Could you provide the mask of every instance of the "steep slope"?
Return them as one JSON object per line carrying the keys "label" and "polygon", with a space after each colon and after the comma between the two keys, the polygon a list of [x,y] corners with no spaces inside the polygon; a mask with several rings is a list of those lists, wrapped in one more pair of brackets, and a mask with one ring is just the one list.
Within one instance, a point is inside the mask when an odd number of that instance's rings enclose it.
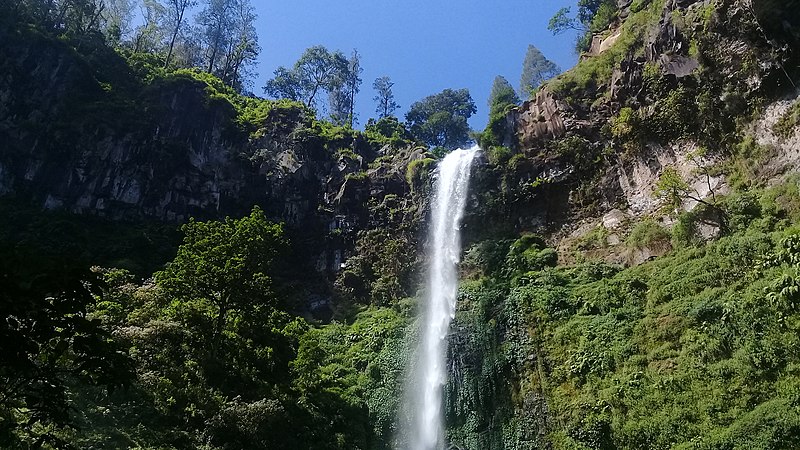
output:
{"label": "steep slope", "polygon": [[462,268],[465,278],[451,341],[452,366],[447,407],[453,446],[472,449],[577,448],[788,448],[797,446],[798,432],[794,338],[797,316],[787,287],[796,268],[790,260],[796,231],[797,123],[793,115],[798,75],[798,18],[791,4],[728,1],[620,2],[616,19],[575,68],[546,84],[531,100],[490,123],[483,140],[507,145],[487,148],[487,163],[480,169],[467,229],[472,239]]}

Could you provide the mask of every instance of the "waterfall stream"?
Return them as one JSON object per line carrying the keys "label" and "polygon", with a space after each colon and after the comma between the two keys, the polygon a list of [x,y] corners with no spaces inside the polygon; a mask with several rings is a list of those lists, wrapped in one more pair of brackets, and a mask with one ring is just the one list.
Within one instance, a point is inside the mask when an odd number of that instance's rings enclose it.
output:
{"label": "waterfall stream", "polygon": [[444,448],[444,432],[442,407],[442,389],[446,381],[446,345],[449,326],[455,314],[456,298],[458,285],[457,268],[461,253],[460,224],[464,211],[472,162],[479,149],[475,146],[467,150],[458,149],[448,154],[440,163],[429,232],[429,258],[427,296],[422,321],[421,339],[417,351],[416,363],[406,394],[411,416],[406,438],[409,450],[438,450]]}

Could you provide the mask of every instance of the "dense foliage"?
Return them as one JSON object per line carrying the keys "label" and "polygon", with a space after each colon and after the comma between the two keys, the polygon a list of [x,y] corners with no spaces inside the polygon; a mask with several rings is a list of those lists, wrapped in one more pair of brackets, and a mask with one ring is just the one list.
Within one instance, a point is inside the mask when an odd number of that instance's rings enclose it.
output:
{"label": "dense foliage", "polygon": [[[240,95],[245,77],[230,78],[232,46],[250,56],[257,48],[238,45],[230,31],[250,20],[228,0],[208,0],[197,18],[203,51],[194,53],[178,17],[190,2],[147,2],[141,28],[131,29],[124,1],[113,2],[115,15],[97,15],[99,3],[88,1],[3,3],[2,53],[27,45],[81,68],[82,82],[60,105],[68,114],[43,111],[44,118],[27,124],[47,152],[123,131],[150,135],[158,120],[175,114],[164,99],[192,97],[198,106],[181,114],[214,113],[228,141],[241,143],[278,131],[330,157],[325,163],[356,166],[343,177],[344,187],[368,190],[375,173],[393,171],[405,195],[364,196],[364,227],[351,235],[352,252],[326,280],[310,274],[304,244],[257,207],[242,217],[187,221],[178,237],[173,226],[135,221],[117,222],[31,208],[23,199],[3,198],[0,230],[0,448],[289,449],[393,449],[405,370],[415,339],[420,280],[417,240],[436,160],[413,140],[448,149],[469,142],[467,120],[476,110],[467,90],[448,90],[413,104],[404,124],[396,118],[390,78],[375,80],[379,120],[368,120],[364,133],[355,130],[352,100],[360,84],[360,57],[312,47],[293,68],[281,68],[271,82],[277,96],[296,99],[271,101]],[[604,122],[585,136],[575,132],[532,149],[519,149],[507,118],[519,99],[508,81],[498,76],[491,91],[489,124],[480,137],[489,163],[477,172],[474,186],[493,186],[474,194],[458,306],[449,341],[449,381],[445,388],[448,440],[454,448],[475,450],[651,448],[776,449],[800,448],[800,191],[797,177],[775,179],[767,188],[762,163],[774,150],[742,135],[743,124],[768,93],[746,88],[766,72],[753,53],[785,54],[768,41],[742,48],[736,73],[721,75],[706,68],[726,66],[717,46],[715,9],[708,6],[664,14],[663,0],[635,0],[614,46],[548,83],[548,89],[576,111],[587,111]],[[674,167],[663,168],[655,187],[669,225],[653,217],[633,218],[616,237],[619,252],[663,254],[628,269],[596,258],[594,251],[607,246],[611,232],[599,224],[566,249],[523,229],[522,211],[544,196],[590,212],[607,161],[631,161],[652,146],[690,139],[699,144],[687,161],[714,153],[716,165],[698,168],[698,175],[726,175],[730,192],[702,199]],[[667,20],[681,35],[681,47],[705,64],[681,80],[640,59],[654,25]],[[552,20],[554,30],[577,26],[591,37],[619,19],[616,1],[580,0],[576,19],[563,10]],[[735,16],[744,29],[787,34],[767,0]],[[311,318],[304,285],[324,283],[334,307],[324,323]],[[148,144],[169,176],[187,143],[166,136]],[[641,89],[634,95],[613,96],[613,73],[635,60]],[[780,140],[796,137],[800,111],[796,101],[771,127]],[[579,180],[567,188],[535,168],[554,161]],[[325,92],[336,123],[318,120],[309,108]],[[13,114],[28,116],[33,99],[7,105]],[[335,225],[316,241],[343,239],[345,225]],[[264,162],[268,148],[240,156],[256,165]],[[21,78],[10,58],[0,64],[12,77]],[[688,213],[682,209],[686,199],[700,204]],[[781,70],[784,81],[794,69]]]}
{"label": "dense foliage", "polygon": [[[800,417],[796,412],[799,399],[797,338],[799,318],[795,296],[797,229],[793,224],[800,218],[799,198],[794,184],[734,196],[727,200],[735,232],[708,245],[689,246],[640,267],[625,269],[599,262],[553,268],[542,255],[541,242],[526,236],[511,244],[484,242],[474,245],[466,259],[482,276],[462,286],[451,345],[462,366],[456,366],[448,388],[453,444],[472,449],[499,449],[538,448],[547,444],[555,448],[795,448],[800,440]],[[629,245],[645,245],[645,234],[664,234],[639,228],[632,231]],[[504,261],[491,256],[496,244],[509,250]],[[675,226],[675,239],[681,240],[682,228]]]}
{"label": "dense foliage", "polygon": [[[133,53],[138,58],[151,58],[165,69],[196,67],[220,78],[224,83],[240,92],[246,91],[253,77],[252,68],[260,51],[254,23],[257,17],[249,0],[204,0],[200,2],[192,0],[115,0],[111,1],[89,0],[58,0],[54,1],[26,0],[1,3],[2,20],[17,24],[29,23],[44,33],[60,37],[76,44],[77,48],[106,44],[121,51]],[[141,20],[134,21],[137,8],[141,13]],[[192,13],[195,6],[203,7],[197,14]],[[193,20],[198,27],[189,26]]]}
{"label": "dense foliage", "polygon": [[520,84],[520,94],[526,96],[532,96],[536,89],[543,83],[549,79],[561,73],[561,69],[554,63],[545,57],[539,49],[532,45],[529,45],[523,62]]}
{"label": "dense foliage", "polygon": [[469,142],[469,126],[467,121],[477,110],[475,105],[467,89],[454,90],[446,89],[440,93],[432,95],[412,104],[406,116],[406,120],[412,134],[422,141],[433,147],[440,147],[451,150],[465,145]]}
{"label": "dense foliage", "polygon": [[182,227],[184,238],[174,259],[151,279],[140,282],[126,270],[94,268],[92,273],[56,272],[46,265],[31,273],[31,260],[6,260],[18,269],[4,268],[2,340],[3,369],[0,374],[1,441],[6,448],[26,448],[38,442],[48,448],[78,447],[127,448],[318,448],[322,449],[389,448],[407,352],[409,306],[393,301],[392,306],[372,308],[352,317],[349,324],[335,322],[319,328],[288,312],[287,301],[292,295],[285,265],[291,259],[282,227],[269,222],[258,208],[247,217],[217,221],[191,221]]}

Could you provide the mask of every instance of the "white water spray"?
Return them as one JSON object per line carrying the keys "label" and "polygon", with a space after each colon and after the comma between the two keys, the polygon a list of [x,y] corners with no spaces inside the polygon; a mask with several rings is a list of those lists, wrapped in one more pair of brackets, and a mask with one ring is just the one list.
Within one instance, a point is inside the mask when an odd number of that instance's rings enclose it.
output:
{"label": "white water spray", "polygon": [[446,381],[446,342],[449,325],[455,314],[456,298],[458,283],[456,266],[459,261],[461,249],[460,236],[460,225],[466,201],[472,160],[479,150],[477,146],[467,150],[456,150],[450,153],[441,161],[429,232],[430,254],[426,307],[424,311],[422,334],[415,367],[406,393],[411,409],[410,425],[406,437],[408,450],[439,450],[444,448],[442,389]]}

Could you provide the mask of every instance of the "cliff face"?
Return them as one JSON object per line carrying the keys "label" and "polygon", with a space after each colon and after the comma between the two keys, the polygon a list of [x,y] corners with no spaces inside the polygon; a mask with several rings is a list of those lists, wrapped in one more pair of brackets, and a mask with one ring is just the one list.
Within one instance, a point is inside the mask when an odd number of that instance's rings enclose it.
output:
{"label": "cliff face", "polygon": [[141,90],[141,97],[105,90],[103,81],[82,58],[64,45],[30,33],[21,33],[2,48],[3,73],[7,74],[0,83],[3,101],[0,111],[0,139],[4,142],[0,158],[0,191],[34,201],[46,209],[65,209],[81,213],[93,213],[117,219],[147,217],[174,221],[197,215],[226,214],[236,210],[237,198],[249,188],[243,181],[249,169],[238,156],[247,141],[228,130],[234,112],[230,105],[208,104],[203,85],[189,80]]}
{"label": "cliff face", "polygon": [[[478,174],[477,215],[466,220],[477,229],[487,216],[504,224],[490,227],[540,232],[560,238],[580,227],[582,221],[597,222],[606,212],[617,211],[632,219],[657,213],[662,205],[653,191],[664,167],[676,167],[701,200],[726,192],[725,177],[718,171],[708,178],[705,172],[729,156],[747,131],[739,125],[748,117],[757,117],[774,102],[790,103],[797,73],[798,18],[789,12],[792,5],[756,5],[743,1],[666,1],[640,2],[633,12],[631,2],[621,2],[618,18],[605,33],[596,36],[592,49],[581,57],[580,65],[542,87],[535,96],[508,114],[503,141],[513,150],[511,158],[498,164],[489,164]],[[771,141],[779,153],[791,154],[792,141]],[[683,209],[692,209],[698,202],[687,202]],[[489,195],[496,200],[492,206],[485,201]],[[774,7],[787,13],[776,14]]]}
{"label": "cliff face", "polygon": [[[263,101],[230,96],[198,73],[187,71],[153,75],[102,45],[83,47],[79,52],[64,43],[26,29],[2,30],[0,54],[0,135],[0,195],[48,210],[63,210],[121,220],[151,219],[180,223],[191,217],[208,218],[245,215],[256,204],[272,219],[288,225],[307,264],[326,274],[335,274],[354,249],[359,231],[387,225],[389,218],[372,210],[387,197],[401,198],[405,209],[415,211],[405,174],[409,161],[425,158],[425,151],[413,151],[413,145],[368,141],[364,135],[316,121],[312,112],[297,104]],[[257,119],[244,119],[243,107],[255,112]],[[414,225],[407,232],[415,237]]]}
{"label": "cliff face", "polygon": [[[659,445],[653,434],[638,441],[626,435],[638,398],[628,401],[622,367],[630,362],[636,383],[649,387],[679,372],[673,359],[641,350],[641,366],[626,354],[606,367],[591,355],[609,355],[621,336],[633,336],[623,353],[642,344],[653,327],[663,330],[666,344],[685,350],[689,326],[716,326],[724,319],[696,320],[677,312],[678,305],[698,306],[710,294],[680,291],[667,306],[659,295],[659,273],[676,286],[695,276],[706,280],[709,265],[672,248],[697,245],[698,254],[713,254],[717,238],[738,249],[749,217],[767,217],[755,199],[771,186],[780,186],[800,168],[797,127],[798,94],[792,80],[800,78],[796,5],[773,2],[667,0],[621,3],[617,21],[595,39],[594,47],[575,68],[545,84],[535,96],[508,114],[501,142],[510,148],[487,148],[487,158],[474,174],[474,194],[466,217],[464,282],[451,340],[453,364],[446,393],[452,443],[462,449],[539,448],[649,448]],[[740,276],[718,274],[699,284],[697,292],[731,284]],[[654,418],[654,403],[640,412],[647,425],[680,422]],[[673,429],[665,430],[666,448],[682,443]],[[516,247],[527,248],[524,264],[513,258]],[[686,270],[676,268],[683,257],[697,264]],[[612,289],[615,306],[601,306]],[[661,399],[668,403],[681,394],[673,392]],[[597,372],[609,377],[593,385]],[[596,343],[597,354],[588,349],[587,341]],[[735,304],[743,296],[724,297]],[[786,189],[796,189],[795,177]],[[571,343],[560,350],[562,338]],[[752,258],[740,267],[752,267]],[[632,327],[627,335],[622,322]]]}

